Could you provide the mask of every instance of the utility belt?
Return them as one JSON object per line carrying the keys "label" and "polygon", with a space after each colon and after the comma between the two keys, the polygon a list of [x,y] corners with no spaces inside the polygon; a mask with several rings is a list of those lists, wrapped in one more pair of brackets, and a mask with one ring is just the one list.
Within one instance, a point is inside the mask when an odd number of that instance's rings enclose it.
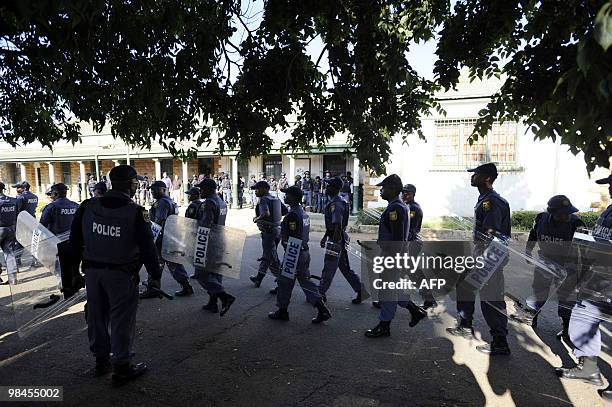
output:
{"label": "utility belt", "polygon": [[136,274],[140,271],[140,267],[137,263],[119,264],[112,264],[100,262],[96,262],[83,259],[82,264],[83,269],[92,268],[105,269],[124,272],[132,274]]}

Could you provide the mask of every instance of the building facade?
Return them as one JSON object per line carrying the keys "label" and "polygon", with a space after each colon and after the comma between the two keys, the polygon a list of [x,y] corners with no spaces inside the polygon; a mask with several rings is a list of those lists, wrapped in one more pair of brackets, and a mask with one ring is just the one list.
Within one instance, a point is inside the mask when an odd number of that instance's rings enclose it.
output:
{"label": "building facade", "polygon": [[[489,161],[497,162],[500,175],[494,186],[509,202],[513,210],[542,210],[551,196],[565,193],[581,211],[589,211],[606,204],[608,191],[591,180],[607,174],[608,170],[598,169],[590,179],[581,155],[573,156],[566,147],[551,141],[535,141],[532,133],[521,123],[496,123],[488,136],[471,145],[466,141],[473,129],[478,114],[502,84],[496,80],[472,82],[463,77],[456,90],[436,95],[447,115],[434,112],[423,119],[424,142],[415,135],[408,135],[406,146],[399,135],[392,142],[392,157],[387,165],[387,173],[397,173],[405,183],[416,184],[418,200],[423,207],[426,216],[458,215],[471,216],[478,192],[470,186],[468,169]],[[5,143],[0,143],[0,179],[8,185],[23,180],[30,182],[35,193],[41,194],[54,182],[69,184],[71,198],[79,199],[79,182],[82,189],[81,199],[85,199],[87,174],[106,174],[113,166],[125,163],[133,165],[141,175],[146,175],[151,179],[160,179],[164,171],[172,178],[177,174],[185,186],[193,175],[227,173],[236,185],[239,172],[247,181],[250,175],[274,175],[277,180],[283,171],[291,182],[295,176],[308,170],[313,177],[329,169],[335,176],[351,171],[354,181],[354,208],[383,206],[376,185],[383,177],[371,177],[360,168],[358,159],[354,157],[344,135],[338,133],[326,146],[325,150],[314,149],[308,153],[291,155],[281,153],[280,146],[290,135],[285,133],[270,134],[274,142],[269,154],[244,161],[236,160],[236,152],[226,151],[223,156],[215,154],[215,141],[209,146],[197,146],[197,157],[187,161],[175,160],[161,145],[153,143],[149,150],[135,149],[112,137],[107,129],[98,133],[83,125],[81,143],[58,143],[53,150],[34,144],[14,148]]]}

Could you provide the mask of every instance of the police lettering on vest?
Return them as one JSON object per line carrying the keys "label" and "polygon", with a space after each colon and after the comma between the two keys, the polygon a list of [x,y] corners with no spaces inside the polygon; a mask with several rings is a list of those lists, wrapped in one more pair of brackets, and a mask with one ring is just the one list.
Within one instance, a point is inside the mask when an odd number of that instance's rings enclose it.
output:
{"label": "police lettering on vest", "polygon": [[93,223],[93,232],[101,235],[106,236],[117,237],[117,238],[121,237],[121,227],[119,226],[114,226],[102,224],[94,222]]}

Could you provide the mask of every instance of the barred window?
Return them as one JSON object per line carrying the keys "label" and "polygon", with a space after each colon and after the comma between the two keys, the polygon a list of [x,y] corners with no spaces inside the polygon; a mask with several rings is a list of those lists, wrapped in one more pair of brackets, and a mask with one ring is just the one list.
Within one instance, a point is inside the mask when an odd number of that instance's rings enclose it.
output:
{"label": "barred window", "polygon": [[470,145],[468,139],[474,129],[476,119],[455,119],[451,120],[435,120],[435,147],[434,166],[451,169],[464,169],[470,166],[475,166],[485,162],[494,162],[504,165],[516,165],[517,133],[517,123],[512,122],[494,123],[490,132],[484,138],[480,138]]}

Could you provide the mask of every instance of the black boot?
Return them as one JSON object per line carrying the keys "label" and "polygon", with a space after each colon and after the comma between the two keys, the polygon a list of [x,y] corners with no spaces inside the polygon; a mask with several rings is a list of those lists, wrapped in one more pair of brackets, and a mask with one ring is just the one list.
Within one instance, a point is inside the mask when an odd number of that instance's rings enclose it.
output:
{"label": "black boot", "polygon": [[318,312],[316,317],[312,319],[312,323],[314,324],[318,324],[328,320],[332,317],[330,312],[327,308],[323,300],[322,300],[317,303],[316,307]]}
{"label": "black boot", "polygon": [[365,334],[366,337],[374,338],[383,337],[389,337],[390,335],[390,321],[380,321],[378,325],[373,328],[366,331]]}
{"label": "black boot", "polygon": [[256,288],[259,288],[263,279],[265,276],[265,274],[258,273],[257,275],[251,275],[249,278],[254,284]]}
{"label": "black boot", "polygon": [[457,325],[454,327],[446,328],[446,331],[450,334],[454,336],[458,336],[463,337],[469,339],[474,339],[474,331],[472,327],[472,322],[462,319],[464,318],[459,318]]}
{"label": "black boot", "polygon": [[288,321],[289,321],[289,315],[287,309],[288,308],[279,308],[278,310],[274,312],[270,312],[268,315],[269,318],[273,320]]}
{"label": "black boot", "polygon": [[235,302],[236,298],[233,296],[225,292],[222,293],[218,295],[221,300],[221,305],[220,316],[224,316],[229,310],[233,303]]}
{"label": "black boot", "polygon": [[409,301],[407,307],[407,308],[411,315],[411,320],[409,324],[410,327],[413,327],[417,325],[419,321],[425,318],[427,318],[427,312],[421,307],[417,305],[411,301]]}
{"label": "black boot", "polygon": [[186,296],[190,296],[194,294],[194,291],[192,287],[189,282],[190,281],[186,281],[181,284],[182,285],[182,289],[178,291],[175,292],[175,296],[179,297]]}
{"label": "black boot", "polygon": [[505,336],[494,336],[492,342],[484,345],[477,346],[476,349],[481,352],[487,354],[491,356],[502,355],[510,355],[510,350]]}
{"label": "black boot", "polygon": [[112,369],[110,358],[107,354],[106,356],[96,356],[96,360],[94,372],[94,377],[100,377],[110,372]]}
{"label": "black boot", "polygon": [[612,401],[612,386],[607,387],[609,388],[598,390],[598,392],[601,398],[605,400]]}
{"label": "black boot", "polygon": [[380,301],[373,301],[372,304],[373,307],[378,309],[382,308],[381,307]]}
{"label": "black boot", "polygon": [[213,313],[217,313],[219,311],[217,302],[218,298],[218,296],[214,294],[209,294],[209,299],[208,303],[203,306],[202,305],[202,310],[204,310],[209,311]]}
{"label": "black boot", "polygon": [[114,385],[122,385],[128,382],[141,376],[145,373],[147,369],[147,365],[144,363],[139,363],[135,365],[127,364],[114,366],[113,371],[112,380]]}
{"label": "black boot", "polygon": [[278,290],[278,286],[274,287],[274,288],[269,290],[269,293],[273,295],[277,295]]}
{"label": "black boot", "polygon": [[148,288],[146,290],[139,294],[139,298],[142,299],[160,298],[160,294]]}
{"label": "black boot", "polygon": [[557,368],[556,372],[559,377],[565,379],[576,379],[597,386],[601,386],[603,383],[599,369],[597,365],[597,356],[589,357],[584,356],[579,358],[579,361],[576,367],[570,368]]}
{"label": "black boot", "polygon": [[352,301],[353,304],[360,304],[365,300],[366,300],[371,297],[370,296],[369,292],[365,290],[362,288],[358,293],[357,291],[357,296]]}

